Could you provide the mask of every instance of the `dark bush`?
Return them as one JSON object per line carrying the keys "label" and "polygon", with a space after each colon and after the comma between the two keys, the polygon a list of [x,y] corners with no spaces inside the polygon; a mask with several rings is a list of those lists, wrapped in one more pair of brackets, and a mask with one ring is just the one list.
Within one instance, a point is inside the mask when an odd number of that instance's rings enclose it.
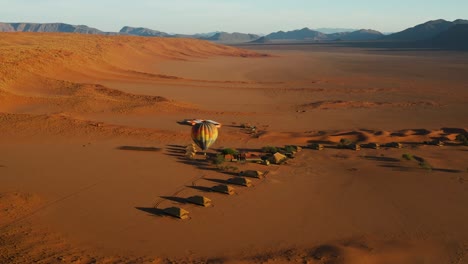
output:
{"label": "dark bush", "polygon": [[212,161],[214,163],[212,164],[219,165],[225,162],[225,160],[224,155],[216,155],[213,159]]}
{"label": "dark bush", "polygon": [[296,151],[296,147],[291,145],[287,145],[284,147],[284,151],[287,153],[291,153],[295,151]]}
{"label": "dark bush", "polygon": [[278,148],[273,146],[266,146],[262,148],[262,152],[266,153],[270,153],[274,154],[274,153],[278,152]]}
{"label": "dark bush", "polygon": [[224,149],[220,152],[224,155],[237,155],[238,153],[239,152],[235,149],[230,148],[226,148]]}
{"label": "dark bush", "polygon": [[468,146],[468,140],[467,136],[464,135],[464,134],[460,134],[456,136],[456,140],[462,143],[462,145]]}
{"label": "dark bush", "polygon": [[414,160],[414,156],[412,154],[406,153],[402,155],[402,158],[408,160]]}

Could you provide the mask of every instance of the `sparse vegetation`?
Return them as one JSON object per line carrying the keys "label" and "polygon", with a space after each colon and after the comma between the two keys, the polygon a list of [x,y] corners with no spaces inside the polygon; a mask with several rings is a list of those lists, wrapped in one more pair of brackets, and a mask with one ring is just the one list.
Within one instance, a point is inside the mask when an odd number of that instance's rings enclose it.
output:
{"label": "sparse vegetation", "polygon": [[213,164],[218,165],[219,165],[225,162],[225,160],[224,155],[220,154],[219,154],[215,156],[213,160],[212,159]]}
{"label": "sparse vegetation", "polygon": [[461,142],[462,145],[467,146],[468,146],[468,140],[467,136],[463,134],[460,134],[456,136],[456,140],[460,142]]}
{"label": "sparse vegetation", "polygon": [[296,151],[297,150],[295,146],[291,145],[287,145],[284,147],[284,151],[287,153],[291,153]]}
{"label": "sparse vegetation", "polygon": [[238,172],[239,170],[239,168],[235,166],[231,166],[227,165],[229,166],[217,166],[218,169],[222,171],[231,172]]}
{"label": "sparse vegetation", "polygon": [[414,156],[412,154],[406,153],[402,155],[402,157],[403,159],[411,161],[411,160],[415,160]]}
{"label": "sparse vegetation", "polygon": [[340,138],[340,144],[343,145],[349,145],[353,143],[352,141],[346,138],[342,138],[341,140]]}
{"label": "sparse vegetation", "polygon": [[339,148],[347,148],[352,144],[354,143],[350,140],[346,138],[341,138],[340,141],[337,146]]}
{"label": "sparse vegetation", "polygon": [[420,167],[429,171],[432,171],[432,167],[428,162],[424,161],[420,162],[419,165]]}
{"label": "sparse vegetation", "polygon": [[266,146],[262,148],[262,152],[266,153],[270,153],[273,154],[277,152],[278,152],[278,148],[273,146]]}
{"label": "sparse vegetation", "polygon": [[230,148],[226,148],[224,149],[220,152],[224,155],[237,155],[239,152],[235,149]]}

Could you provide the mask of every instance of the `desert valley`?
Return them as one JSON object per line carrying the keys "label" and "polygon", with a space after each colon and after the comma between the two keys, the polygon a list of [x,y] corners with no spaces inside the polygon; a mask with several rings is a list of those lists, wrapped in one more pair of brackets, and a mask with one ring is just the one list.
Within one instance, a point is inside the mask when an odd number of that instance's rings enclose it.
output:
{"label": "desert valley", "polygon": [[[394,47],[368,42],[313,41],[279,42],[246,42],[229,46],[198,39],[62,33],[2,32],[0,36],[0,263],[360,263],[468,263],[468,148],[462,138],[468,136],[468,52],[459,50],[410,47]],[[201,150],[191,159],[184,155],[187,146],[192,144],[191,127],[181,121],[196,118],[221,122],[218,138],[205,157]],[[279,148],[294,146],[294,153],[281,165],[258,162],[212,162],[211,158],[227,148],[262,156],[272,147]],[[232,184],[231,179],[248,170],[264,172],[264,177],[248,177],[249,187]],[[187,220],[169,216],[164,209],[178,206],[190,213]],[[197,195],[209,197],[213,206],[205,207],[190,203],[186,198]],[[214,192],[212,187],[221,184],[233,187],[233,195]],[[347,148],[345,144],[359,144],[361,150]]]}

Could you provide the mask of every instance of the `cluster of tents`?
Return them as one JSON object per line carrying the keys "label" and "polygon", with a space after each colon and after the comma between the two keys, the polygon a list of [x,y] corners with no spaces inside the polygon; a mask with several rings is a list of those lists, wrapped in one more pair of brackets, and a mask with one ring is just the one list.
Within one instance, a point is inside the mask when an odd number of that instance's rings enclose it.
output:
{"label": "cluster of tents", "polygon": [[[229,185],[235,185],[240,186],[249,187],[253,186],[252,180],[246,178],[246,177],[259,179],[263,178],[267,174],[264,172],[252,170],[246,170],[239,173],[238,177],[234,177],[227,180],[228,184],[221,184],[211,187],[210,191],[219,193],[227,195],[232,195],[236,193],[235,188]],[[213,206],[212,200],[204,196],[199,195],[195,195],[184,199],[183,198],[184,202],[204,207],[209,207]],[[188,210],[178,207],[170,207],[163,210],[165,214],[176,218],[183,219],[188,219],[190,218]]]}

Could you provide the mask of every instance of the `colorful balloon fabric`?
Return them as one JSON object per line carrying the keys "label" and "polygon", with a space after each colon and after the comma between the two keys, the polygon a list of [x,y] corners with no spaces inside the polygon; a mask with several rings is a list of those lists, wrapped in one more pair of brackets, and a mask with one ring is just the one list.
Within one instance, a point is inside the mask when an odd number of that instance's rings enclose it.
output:
{"label": "colorful balloon fabric", "polygon": [[214,124],[213,123],[204,121],[196,124],[192,127],[192,133],[191,135],[194,142],[204,151],[208,150],[209,147],[214,144],[218,136],[218,130]]}

